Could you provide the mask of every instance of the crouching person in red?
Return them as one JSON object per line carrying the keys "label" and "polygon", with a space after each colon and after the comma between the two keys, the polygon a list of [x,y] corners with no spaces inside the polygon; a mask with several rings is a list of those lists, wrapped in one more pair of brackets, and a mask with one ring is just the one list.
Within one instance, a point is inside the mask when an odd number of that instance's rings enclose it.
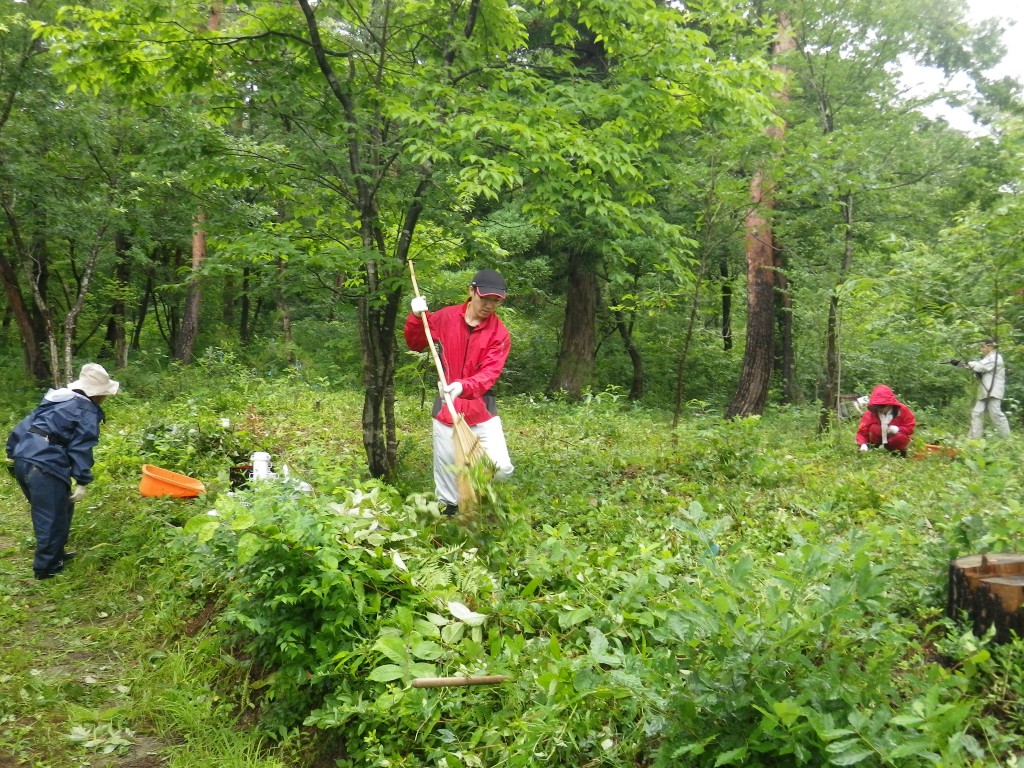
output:
{"label": "crouching person in red", "polygon": [[861,418],[858,430],[855,438],[861,452],[880,446],[889,451],[897,451],[902,456],[906,456],[908,444],[915,428],[916,420],[911,409],[899,401],[890,388],[884,385],[877,385],[871,393],[867,407]]}

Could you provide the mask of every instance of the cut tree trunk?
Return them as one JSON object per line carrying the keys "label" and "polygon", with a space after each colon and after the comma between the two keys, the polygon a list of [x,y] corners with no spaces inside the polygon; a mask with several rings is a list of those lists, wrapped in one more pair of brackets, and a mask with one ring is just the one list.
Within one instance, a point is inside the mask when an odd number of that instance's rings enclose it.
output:
{"label": "cut tree trunk", "polygon": [[1020,609],[1024,601],[1024,554],[1011,553],[964,556],[951,561],[949,571],[947,615],[956,620],[964,618],[972,624],[974,634],[981,637],[994,625],[996,642],[1003,643],[1010,641],[1013,636],[1024,637],[1024,612]]}

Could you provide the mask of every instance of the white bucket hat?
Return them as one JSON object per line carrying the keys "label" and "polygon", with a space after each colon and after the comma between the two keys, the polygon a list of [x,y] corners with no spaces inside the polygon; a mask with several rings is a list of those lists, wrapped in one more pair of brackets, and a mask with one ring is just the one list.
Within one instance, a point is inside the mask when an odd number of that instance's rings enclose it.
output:
{"label": "white bucket hat", "polygon": [[78,379],[69,384],[68,388],[74,390],[80,390],[90,397],[115,395],[119,390],[119,382],[110,378],[107,372],[100,364],[88,363],[82,366]]}

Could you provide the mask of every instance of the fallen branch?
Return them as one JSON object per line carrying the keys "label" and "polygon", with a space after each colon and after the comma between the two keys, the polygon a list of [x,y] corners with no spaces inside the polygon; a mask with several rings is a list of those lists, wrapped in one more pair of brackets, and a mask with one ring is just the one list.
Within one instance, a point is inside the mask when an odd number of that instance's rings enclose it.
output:
{"label": "fallen branch", "polygon": [[416,678],[412,680],[412,687],[417,688],[452,687],[478,685],[484,685],[499,684],[509,679],[507,675],[492,675],[490,676],[474,676],[440,677]]}

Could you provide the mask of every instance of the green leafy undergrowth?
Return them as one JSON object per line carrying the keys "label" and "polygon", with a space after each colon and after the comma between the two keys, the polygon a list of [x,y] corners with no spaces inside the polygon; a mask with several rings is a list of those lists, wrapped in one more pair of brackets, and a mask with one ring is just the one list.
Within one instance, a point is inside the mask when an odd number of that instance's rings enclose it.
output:
{"label": "green leafy undergrowth", "polygon": [[[286,373],[263,379],[224,360],[210,359],[207,374],[192,383],[172,369],[170,395],[149,400],[127,393],[159,390],[160,378],[124,376],[126,397],[110,400],[94,485],[74,521],[73,542],[83,554],[66,576],[43,585],[17,578],[32,545],[23,502],[12,482],[1,486],[7,527],[0,629],[13,640],[4,653],[1,746],[31,765],[71,765],[109,749],[114,758],[152,738],[168,765],[311,765],[316,753],[342,766],[807,765],[1014,765],[1022,749],[1019,694],[1024,678],[1017,644],[996,647],[942,618],[948,560],[959,555],[1014,550],[1022,532],[1019,499],[1024,452],[1018,441],[957,441],[957,455],[905,460],[879,452],[857,455],[849,422],[819,436],[814,413],[793,408],[731,423],[696,412],[671,429],[665,415],[601,395],[577,404],[512,397],[503,402],[503,418],[516,471],[509,483],[487,490],[485,508],[472,521],[443,519],[431,498],[429,415],[415,402],[398,402],[400,463],[392,484],[366,480],[361,444],[359,395]],[[267,452],[312,486],[311,494],[283,481],[229,488],[230,443],[210,439],[230,419],[223,437]],[[137,466],[173,459],[186,471],[198,466],[208,493],[194,500],[140,499]],[[499,686],[414,688],[417,677],[505,674]],[[50,640],[54,632],[73,651],[74,673],[65,676]],[[100,687],[81,680],[112,658],[118,667]]]}

